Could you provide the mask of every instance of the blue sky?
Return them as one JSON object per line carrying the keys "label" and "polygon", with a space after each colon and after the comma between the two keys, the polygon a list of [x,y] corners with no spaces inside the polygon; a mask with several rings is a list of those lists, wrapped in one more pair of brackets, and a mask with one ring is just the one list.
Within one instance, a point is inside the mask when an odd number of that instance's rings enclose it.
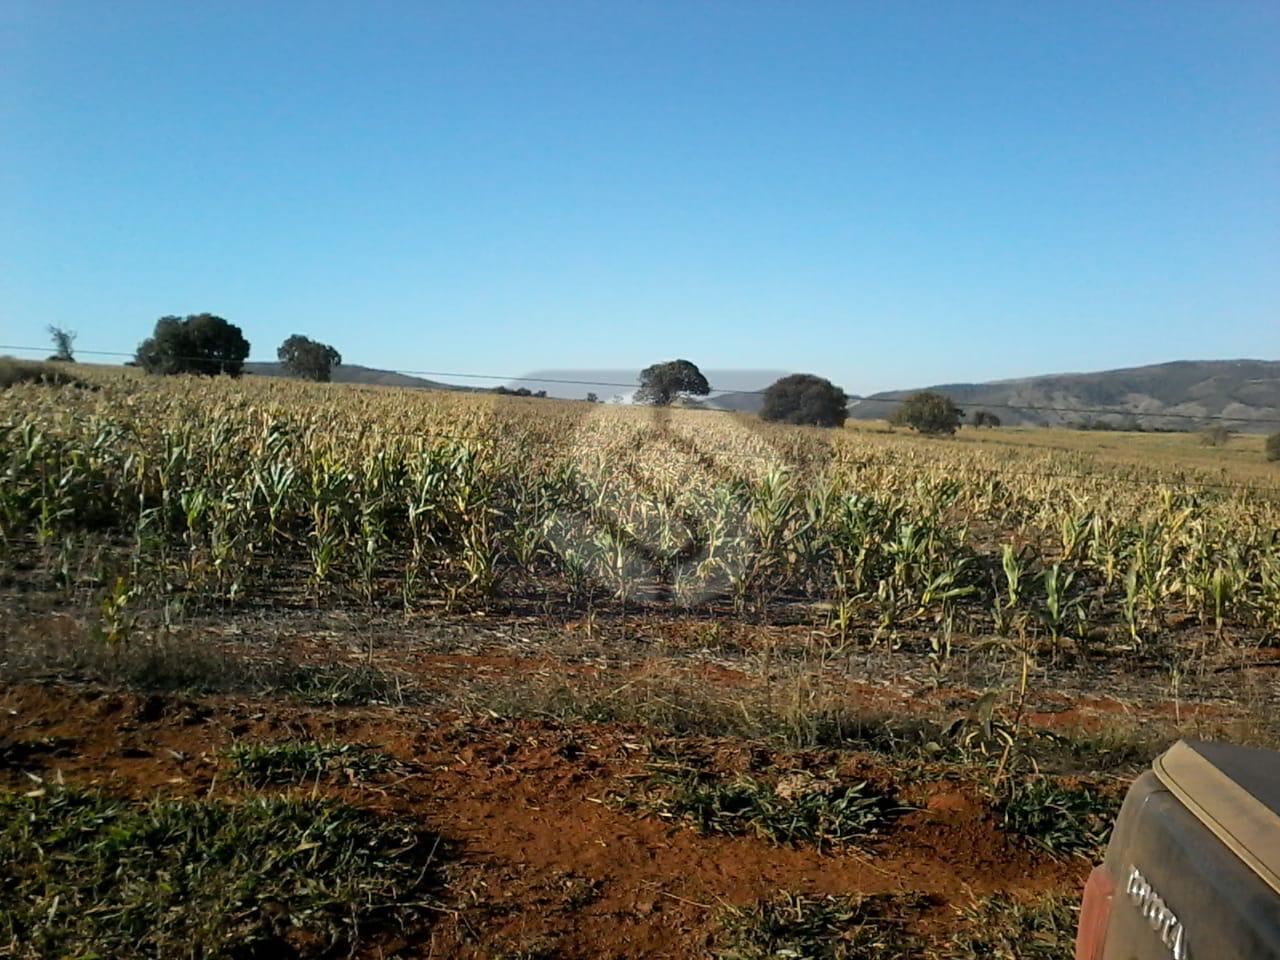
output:
{"label": "blue sky", "polygon": [[242,3],[0,2],[0,343],[45,345],[47,323],[77,329],[81,349],[131,350],[162,314],[212,311],[240,325],[263,360],[294,331],[334,343],[349,361],[378,367],[508,373],[550,369],[632,368],[679,355],[709,368],[805,370],[827,375],[851,392],[1190,358],[1280,357],[1280,3],[1121,3]]}

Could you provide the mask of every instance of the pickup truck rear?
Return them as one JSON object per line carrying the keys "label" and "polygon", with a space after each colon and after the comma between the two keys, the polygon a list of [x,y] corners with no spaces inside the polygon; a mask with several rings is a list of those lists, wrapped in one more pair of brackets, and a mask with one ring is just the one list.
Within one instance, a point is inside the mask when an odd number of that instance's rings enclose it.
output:
{"label": "pickup truck rear", "polygon": [[1125,798],[1103,863],[1093,871],[1086,886],[1076,941],[1076,960],[1280,960],[1280,753],[1217,743],[1180,741],[1155,760],[1153,767],[1134,782]]}

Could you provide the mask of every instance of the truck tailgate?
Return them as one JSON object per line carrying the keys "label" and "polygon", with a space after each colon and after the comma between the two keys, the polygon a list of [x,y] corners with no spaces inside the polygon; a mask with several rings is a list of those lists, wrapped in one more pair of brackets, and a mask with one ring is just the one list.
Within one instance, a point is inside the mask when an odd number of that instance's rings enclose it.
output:
{"label": "truck tailgate", "polygon": [[1102,956],[1106,960],[1261,960],[1280,957],[1280,812],[1280,765],[1272,752],[1220,745],[1183,742],[1176,745],[1132,786],[1118,818],[1104,866],[1114,885]]}

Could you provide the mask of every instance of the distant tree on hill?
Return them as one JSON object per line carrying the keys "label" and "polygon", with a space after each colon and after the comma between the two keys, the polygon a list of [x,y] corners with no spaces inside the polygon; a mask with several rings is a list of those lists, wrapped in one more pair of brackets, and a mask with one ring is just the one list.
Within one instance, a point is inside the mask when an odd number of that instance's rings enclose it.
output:
{"label": "distant tree on hill", "polygon": [[186,317],[164,316],[157,321],[153,335],[138,346],[134,361],[149,373],[166,374],[194,373],[213,376],[224,373],[233,377],[239,376],[251,347],[239,328],[220,317],[205,313]]}
{"label": "distant tree on hill", "polygon": [[948,396],[932,391],[920,391],[906,398],[892,419],[892,423],[908,426],[920,433],[929,435],[954,434],[964,416],[964,411],[955,405]]}
{"label": "distant tree on hill", "polygon": [[677,398],[691,396],[705,396],[710,393],[710,386],[696,365],[686,360],[679,359],[651,365],[640,373],[640,386],[634,396],[635,402],[662,406],[669,405]]}
{"label": "distant tree on hill", "polygon": [[596,403],[600,402],[598,397],[596,393],[592,392],[587,392],[585,400],[589,403]]}
{"label": "distant tree on hill", "polygon": [[74,362],[73,343],[77,336],[76,332],[66,330],[56,326],[51,325],[46,328],[55,345],[55,353],[47,359],[51,362]]}
{"label": "distant tree on hill", "polygon": [[499,386],[492,388],[492,392],[499,395],[519,397],[546,398],[547,394],[546,390],[531,391],[526,387],[510,388],[500,384]]}
{"label": "distant tree on hill", "polygon": [[985,410],[979,410],[974,414],[973,423],[974,427],[980,427],[997,428],[1001,426],[1002,422],[999,416]]}
{"label": "distant tree on hill", "polygon": [[1280,433],[1274,433],[1267,437],[1265,443],[1265,451],[1266,459],[1271,462],[1280,461]]}
{"label": "distant tree on hill", "polygon": [[1215,447],[1224,446],[1230,441],[1231,435],[1231,431],[1226,427],[1220,424],[1208,427],[1201,431],[1199,435],[1201,443],[1206,446],[1210,446]]}
{"label": "distant tree on hill", "polygon": [[760,419],[800,425],[811,425],[827,427],[841,427],[846,420],[848,398],[844,391],[824,378],[809,374],[794,374],[779,379],[765,390]]}
{"label": "distant tree on hill", "polygon": [[314,341],[305,336],[296,334],[286,339],[277,350],[277,357],[286,373],[318,382],[330,382],[333,367],[342,365],[341,355],[334,347]]}

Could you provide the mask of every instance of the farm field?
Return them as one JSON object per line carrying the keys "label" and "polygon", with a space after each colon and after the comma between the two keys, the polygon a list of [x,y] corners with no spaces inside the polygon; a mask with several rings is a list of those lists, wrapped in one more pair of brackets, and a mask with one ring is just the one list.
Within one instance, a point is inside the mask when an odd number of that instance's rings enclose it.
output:
{"label": "farm field", "polygon": [[16,384],[0,395],[0,730],[0,956],[141,956],[1069,958],[1078,896],[1130,777],[1179,735],[1280,745],[1280,471],[1263,462],[1259,437],[1208,448],[1194,436],[986,429],[937,440],[870,423],[833,431],[775,427],[731,414],[274,381],[142,377],[131,371],[74,367],[85,385]]}

